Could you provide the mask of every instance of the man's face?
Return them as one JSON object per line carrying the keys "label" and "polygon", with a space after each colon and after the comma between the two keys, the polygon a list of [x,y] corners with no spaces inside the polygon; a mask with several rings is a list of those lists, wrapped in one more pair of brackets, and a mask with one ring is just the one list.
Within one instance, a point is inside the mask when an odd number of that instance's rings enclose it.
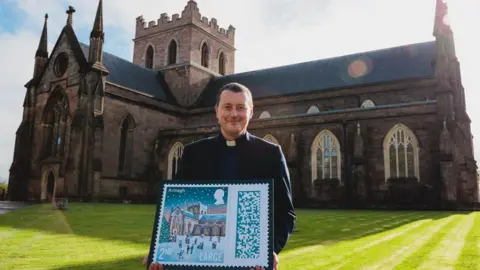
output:
{"label": "man's face", "polygon": [[253,109],[249,102],[246,94],[242,92],[238,93],[227,90],[222,92],[219,103],[216,107],[216,116],[218,120],[224,135],[228,137],[227,139],[234,139],[243,133],[246,129],[251,118],[253,114]]}

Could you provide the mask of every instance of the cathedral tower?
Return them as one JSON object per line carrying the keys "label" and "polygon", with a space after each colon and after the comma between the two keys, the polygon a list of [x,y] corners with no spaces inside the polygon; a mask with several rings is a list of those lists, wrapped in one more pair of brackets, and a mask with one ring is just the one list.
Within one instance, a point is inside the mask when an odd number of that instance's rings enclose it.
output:
{"label": "cathedral tower", "polygon": [[162,73],[172,92],[180,104],[187,107],[194,104],[201,91],[212,77],[225,75],[234,73],[234,42],[235,28],[230,25],[228,29],[220,28],[215,18],[209,19],[201,16],[196,1],[190,0],[185,7],[181,15],[174,14],[171,20],[165,12],[157,21],[151,21],[146,25],[142,15],[136,19],[136,29],[134,43],[133,63]]}

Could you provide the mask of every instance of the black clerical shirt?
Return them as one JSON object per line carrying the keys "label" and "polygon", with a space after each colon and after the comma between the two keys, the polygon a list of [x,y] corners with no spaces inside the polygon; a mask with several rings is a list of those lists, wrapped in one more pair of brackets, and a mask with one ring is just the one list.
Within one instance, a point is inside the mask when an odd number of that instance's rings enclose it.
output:
{"label": "black clerical shirt", "polygon": [[[217,153],[223,157],[220,160],[218,168],[219,172],[219,178],[222,178],[228,180],[233,180],[237,179],[238,172],[237,171],[237,166],[238,160],[237,162],[238,149],[236,145],[232,145],[230,146],[226,145],[226,147],[224,147]],[[230,143],[235,144],[235,140]]]}
{"label": "black clerical shirt", "polygon": [[220,133],[213,137],[199,140],[185,146],[175,178],[178,180],[225,180],[274,179],[274,252],[278,254],[284,247],[293,230],[296,218],[295,211],[293,205],[290,178],[285,158],[283,154],[280,146],[266,141],[247,132],[234,141],[234,146],[229,146],[232,142],[227,141]]}

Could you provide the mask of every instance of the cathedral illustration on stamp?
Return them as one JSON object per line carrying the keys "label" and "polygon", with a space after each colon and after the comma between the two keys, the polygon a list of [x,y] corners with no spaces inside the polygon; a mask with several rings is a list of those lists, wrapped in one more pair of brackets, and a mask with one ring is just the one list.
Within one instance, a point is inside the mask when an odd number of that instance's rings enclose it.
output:
{"label": "cathedral illustration on stamp", "polygon": [[243,269],[257,265],[270,269],[271,264],[273,226],[272,221],[273,208],[272,204],[273,196],[271,181],[265,180],[226,182],[221,181],[209,182],[202,181],[196,182],[169,181],[162,184],[157,205],[157,210],[151,244],[150,263],[156,262],[169,266],[169,270],[176,266],[182,269],[195,269],[199,267],[211,269],[222,269],[223,267]]}

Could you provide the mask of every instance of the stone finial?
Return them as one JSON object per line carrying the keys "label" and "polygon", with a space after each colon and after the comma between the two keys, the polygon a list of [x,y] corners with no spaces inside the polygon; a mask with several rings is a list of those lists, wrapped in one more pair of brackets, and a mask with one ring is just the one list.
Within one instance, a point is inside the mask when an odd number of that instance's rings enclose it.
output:
{"label": "stone finial", "polygon": [[69,8],[66,12],[68,15],[67,19],[67,23],[68,25],[72,25],[73,23],[73,14],[76,10],[71,6],[69,6]]}
{"label": "stone finial", "polygon": [[43,28],[41,36],[37,50],[35,56],[37,57],[48,58],[48,53],[47,30],[47,26],[48,14],[45,14],[45,19]]}
{"label": "stone finial", "polygon": [[95,18],[93,27],[91,33],[90,38],[99,38],[103,39],[104,38],[103,25],[103,15],[102,0],[99,0],[99,2],[96,15]]}
{"label": "stone finial", "polygon": [[447,2],[443,0],[437,0],[436,3],[435,17],[434,24],[433,35],[436,37],[450,35],[452,34],[452,30],[448,18],[449,14]]}

